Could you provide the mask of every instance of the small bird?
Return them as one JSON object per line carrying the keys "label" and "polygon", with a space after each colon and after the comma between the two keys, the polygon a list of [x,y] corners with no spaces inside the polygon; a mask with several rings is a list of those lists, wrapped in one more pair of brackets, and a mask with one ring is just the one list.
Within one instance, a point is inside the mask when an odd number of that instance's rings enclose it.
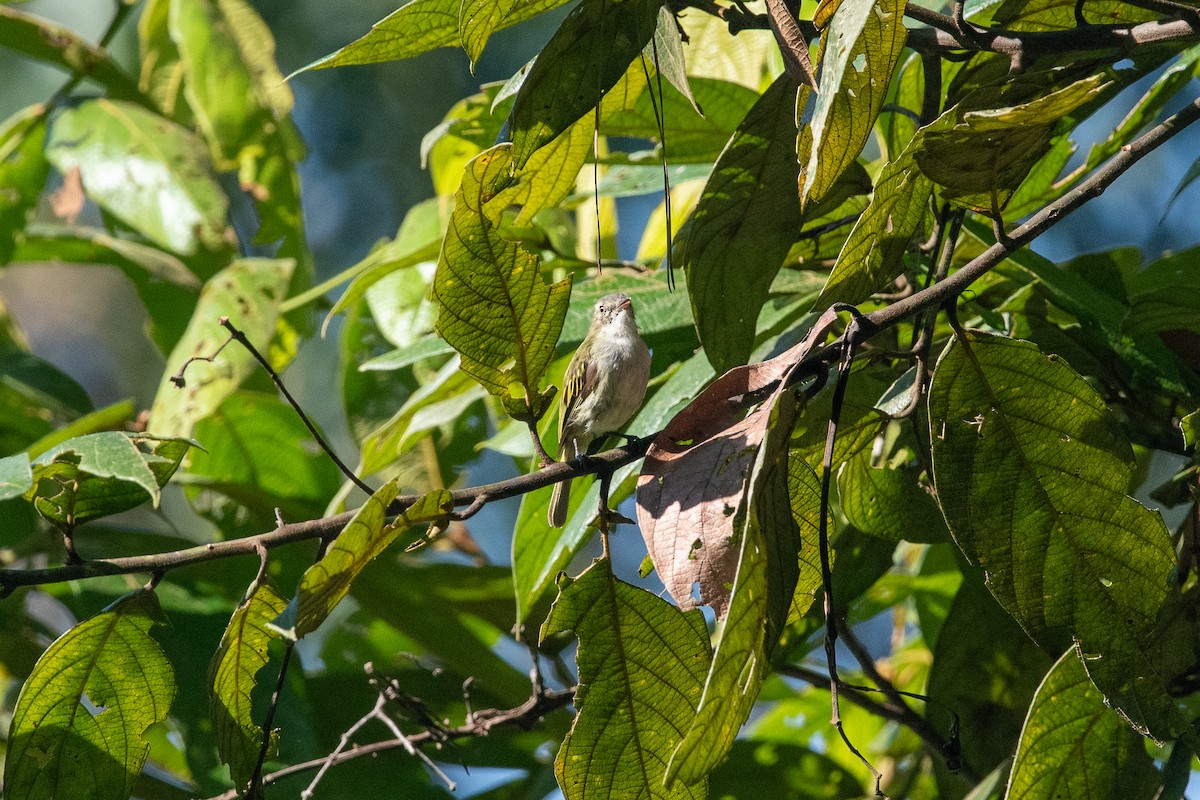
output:
{"label": "small bird", "polygon": [[[560,398],[559,437],[559,459],[568,460],[585,454],[596,439],[617,430],[629,420],[642,404],[649,379],[650,355],[637,326],[630,296],[615,292],[596,301],[589,331],[572,358],[565,373],[564,388]],[[569,501],[570,479],[555,484],[549,508],[548,519],[551,527],[562,527],[566,520]]]}

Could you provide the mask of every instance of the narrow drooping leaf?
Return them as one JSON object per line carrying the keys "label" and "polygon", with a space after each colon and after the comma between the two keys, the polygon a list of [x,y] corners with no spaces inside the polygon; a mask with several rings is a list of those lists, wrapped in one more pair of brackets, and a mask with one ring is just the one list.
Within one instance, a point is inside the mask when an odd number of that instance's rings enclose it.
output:
{"label": "narrow drooping leaf", "polygon": [[1136,799],[1153,797],[1157,786],[1153,764],[1141,740],[1105,702],[1104,697],[1092,683],[1077,653],[1072,648],[1063,655],[1046,676],[1038,689],[1021,734],[1005,797],[1015,800],[1058,800],[1064,798],[1083,800]]}
{"label": "narrow drooping leaf", "polygon": [[143,589],[125,597],[100,614],[80,623],[57,639],[39,659],[18,698],[8,739],[4,779],[5,795],[30,800],[128,800],[150,749],[143,736],[148,727],[165,719],[176,692],[174,670],[149,631],[163,620],[155,593]]}
{"label": "narrow drooping leaf", "polygon": [[[226,217],[229,202],[214,177],[212,164],[203,141],[194,133],[132,103],[102,99],[88,100],[53,115],[46,144],[47,158],[62,173],[78,168],[87,197],[161,247],[185,256],[201,250],[224,251],[230,242]],[[139,165],[135,171],[128,168],[129,164]]]}
{"label": "narrow drooping leaf", "polygon": [[817,303],[819,309],[837,302],[857,304],[887,285],[904,271],[903,257],[924,216],[934,184],[916,167],[915,153],[926,133],[949,129],[954,123],[949,111],[924,128],[918,130],[903,152],[886,164],[876,180],[871,201],[855,224],[838,257],[835,265]]}
{"label": "narrow drooping leaf", "polygon": [[394,480],[383,485],[363,506],[333,542],[324,557],[304,573],[296,596],[288,608],[273,624],[289,638],[298,639],[317,628],[347,593],[353,580],[365,566],[412,526],[444,519],[453,506],[448,491],[437,490],[424,495],[391,523],[387,523],[387,508],[399,492]]}
{"label": "narrow drooping leaf", "polygon": [[706,112],[697,101],[692,91],[688,74],[680,28],[673,12],[666,4],[659,8],[657,25],[651,43],[646,46],[644,54],[657,69],[678,92],[685,97],[696,112],[702,115]]}
{"label": "narrow drooping leaf", "polygon": [[89,78],[104,87],[109,96],[118,99],[139,100],[141,96],[136,82],[116,63],[109,51],[96,45],[74,31],[37,16],[5,5],[0,7],[0,46],[61,68],[68,73],[86,74]]}
{"label": "narrow drooping leaf", "polygon": [[462,368],[502,401],[509,413],[528,413],[540,418],[552,395],[540,391],[540,380],[550,362],[569,300],[570,280],[547,285],[538,270],[538,256],[501,237],[497,229],[499,210],[488,205],[512,180],[508,145],[500,145],[474,158],[459,190],[434,282],[434,296],[438,304],[437,332],[462,355]]}
{"label": "narrow drooping leaf", "polygon": [[535,151],[556,137],[599,104],[605,93],[617,83],[654,34],[661,0],[583,0],[569,15],[538,56],[517,94],[511,118],[512,161],[521,168]]}
{"label": "narrow drooping leaf", "polygon": [[692,783],[678,782],[668,789],[663,780],[668,760],[695,714],[711,656],[707,628],[700,610],[683,611],[653,594],[615,579],[607,560],[599,560],[575,581],[565,582],[541,633],[542,638],[570,630],[578,636],[579,683],[574,701],[579,713],[555,760],[555,772],[567,800],[626,797],[701,800],[707,796],[704,777]]}
{"label": "narrow drooping leaf", "polygon": [[693,213],[680,246],[697,328],[706,353],[719,373],[746,361],[752,348],[758,315],[783,261],[800,228],[800,209],[796,194],[797,164],[794,149],[796,84],[787,77],[779,77],[749,111],[718,160]]}
{"label": "narrow drooping leaf", "polygon": [[[264,125],[277,115],[284,116],[292,107],[292,93],[273,62],[274,42],[256,14],[236,0],[173,0],[170,5],[170,31],[187,73],[184,92],[196,120],[208,141],[215,160],[227,170],[240,162],[243,148],[261,144]],[[247,56],[255,59],[253,66],[247,62]]]}
{"label": "narrow drooping leaf", "polygon": [[[789,621],[794,621],[807,613],[822,587],[822,575],[819,557],[819,528],[821,509],[819,479],[810,466],[798,454],[790,452],[788,459],[788,489],[792,517],[799,532],[799,572],[789,614]],[[834,553],[829,553],[832,561]]]}
{"label": "narrow drooping leaf", "polygon": [[1068,631],[1088,659],[1089,669],[1101,690],[1139,729],[1165,736],[1178,734],[1180,723],[1162,680],[1140,662],[1153,636],[1160,609],[1168,598],[1175,553],[1161,518],[1127,495],[1133,466],[1131,447],[1094,390],[1071,368],[1054,356],[1044,357],[1032,343],[971,332],[950,346],[939,361],[929,393],[934,477],[940,502],[953,535],[967,556],[984,567],[992,593],[1032,636],[1046,642]]}
{"label": "narrow drooping leaf", "polygon": [[[245,349],[233,342],[216,355],[216,351],[230,336],[218,320],[227,316],[261,352],[265,351],[275,331],[279,308],[293,272],[294,261],[251,258],[237,260],[206,282],[186,332],[168,358],[168,367],[160,383],[150,415],[148,430],[155,435],[166,437],[188,437],[195,423],[215,411],[258,364]],[[214,362],[194,361],[185,369],[183,387],[178,386],[170,379],[191,357],[208,358],[215,356]]]}
{"label": "narrow drooping leaf", "polygon": [[253,585],[248,595],[234,612],[209,667],[210,715],[213,727],[213,733],[222,762],[228,765],[234,786],[243,791],[250,779],[262,746],[264,728],[253,719],[251,698],[258,672],[268,663],[268,645],[275,634],[267,625],[282,613],[287,603],[268,581]]}
{"label": "narrow drooping leaf", "polygon": [[904,3],[899,0],[846,0],[838,4],[827,28],[822,31],[819,91],[811,97],[811,146],[808,153],[800,152],[802,167],[799,182],[802,203],[806,205],[819,201],[827,194],[844,171],[857,157],[875,124],[903,49],[906,33],[903,23]]}
{"label": "narrow drooping leaf", "polygon": [[[374,25],[369,32],[357,40],[293,73],[291,77],[306,70],[358,64],[367,64],[408,58],[427,51],[460,43],[460,10],[463,5],[462,0],[412,0]],[[511,10],[489,30],[487,35],[564,4],[567,0],[530,0],[529,2],[509,3]],[[472,42],[482,36],[484,28],[481,26],[473,32]],[[481,51],[484,42],[480,41],[477,46]]]}
{"label": "narrow drooping leaf", "polygon": [[462,47],[469,57],[473,66],[478,60],[490,36],[512,12],[514,6],[518,5],[518,0],[463,0],[459,12],[459,31]]}
{"label": "narrow drooping leaf", "polygon": [[[27,216],[35,205],[45,183],[50,167],[43,150],[46,128],[45,109],[41,106],[32,106],[6,119],[0,129],[0,200],[0,230],[21,231],[25,228]],[[15,245],[15,235],[0,236],[0,264],[8,262]]]}

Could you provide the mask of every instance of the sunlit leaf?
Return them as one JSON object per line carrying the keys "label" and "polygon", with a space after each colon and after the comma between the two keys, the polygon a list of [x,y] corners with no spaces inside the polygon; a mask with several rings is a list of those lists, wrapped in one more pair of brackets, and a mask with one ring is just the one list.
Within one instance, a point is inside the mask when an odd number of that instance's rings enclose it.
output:
{"label": "sunlit leaf", "polygon": [[165,719],[176,693],[174,671],[158,645],[149,635],[150,628],[163,621],[154,592],[142,590],[123,598],[106,611],[87,620],[62,635],[43,654],[19,694],[8,739],[4,780],[6,795],[32,800],[127,800],[150,749],[143,736],[149,726]]}
{"label": "sunlit leaf", "polygon": [[262,725],[255,722],[252,710],[251,696],[256,684],[257,674],[268,661],[267,647],[274,635],[267,625],[285,610],[287,601],[266,581],[253,585],[247,596],[234,612],[209,667],[210,714],[218,751],[223,762],[229,766],[231,777],[236,787],[243,788],[248,784],[259,755],[263,739]]}
{"label": "sunlit leaf", "polygon": [[206,146],[196,134],[138,106],[120,101],[94,98],[57,112],[52,118],[46,145],[47,157],[61,173],[78,168],[88,197],[159,246],[183,255],[191,255],[202,249],[220,251],[228,248],[227,198],[215,179]]}
{"label": "sunlit leaf", "polygon": [[541,632],[542,639],[571,629],[578,637],[579,684],[574,701],[579,713],[556,758],[555,771],[567,800],[616,797],[671,798],[706,798],[704,775],[697,781],[664,786],[663,777],[672,751],[684,734],[698,704],[711,655],[706,624],[698,609],[685,612],[648,592],[615,579],[607,560],[600,560],[576,580],[565,583]]}
{"label": "sunlit leaf", "polygon": [[[168,358],[168,368],[162,378],[151,411],[147,430],[159,436],[189,436],[196,422],[214,412],[258,364],[249,353],[234,342],[217,353],[217,349],[230,337],[219,321],[227,316],[261,352],[265,351],[275,330],[279,307],[292,274],[294,264],[291,260],[239,259],[211,278],[205,285],[186,332]],[[185,369],[183,387],[178,386],[170,379],[192,356],[205,359],[215,357],[214,361],[194,361]]]}
{"label": "sunlit leaf", "polygon": [[[463,0],[412,0],[374,25],[369,32],[357,40],[293,73],[291,77],[303,71],[355,64],[366,64],[408,58],[430,50],[460,43],[460,12]],[[531,0],[528,2],[508,3],[513,9],[491,27],[488,34],[562,5],[568,0]],[[473,42],[481,37],[484,29],[481,25],[472,35]],[[476,46],[482,51],[483,42],[479,41]]]}
{"label": "sunlit leaf", "polygon": [[5,500],[20,496],[33,486],[33,475],[28,454],[19,453],[5,458],[0,458],[0,500]]}
{"label": "sunlit leaf", "polygon": [[569,299],[570,280],[547,285],[538,268],[538,256],[501,237],[496,228],[498,211],[487,204],[511,183],[511,164],[508,145],[501,145],[478,156],[463,179],[444,244],[433,288],[438,307],[437,332],[462,355],[462,369],[503,401],[509,413],[528,413],[540,418],[550,398],[540,390],[540,380],[551,359]]}
{"label": "sunlit leaf", "polygon": [[387,508],[399,492],[394,480],[382,486],[363,506],[332,543],[324,557],[305,572],[296,596],[286,611],[273,623],[288,639],[298,639],[317,628],[348,592],[351,584],[367,563],[379,555],[398,537],[417,524],[445,519],[452,507],[449,493],[444,490],[433,491],[423,496],[392,522],[387,523]]}
{"label": "sunlit leaf", "polygon": [[904,4],[898,0],[845,0],[838,5],[827,28],[822,32],[819,89],[811,98],[811,144],[809,153],[800,152],[803,168],[800,175],[801,199],[805,205],[822,199],[847,167],[856,159],[875,124],[903,48],[906,32],[903,22]]}

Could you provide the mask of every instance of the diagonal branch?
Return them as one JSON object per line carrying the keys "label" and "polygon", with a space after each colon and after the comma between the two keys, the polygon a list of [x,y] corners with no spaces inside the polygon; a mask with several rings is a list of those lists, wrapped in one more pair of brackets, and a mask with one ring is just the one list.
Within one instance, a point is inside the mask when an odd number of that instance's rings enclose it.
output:
{"label": "diagonal branch", "polygon": [[[1003,261],[1014,250],[1024,246],[1090,200],[1100,195],[1134,164],[1200,118],[1200,97],[1132,142],[1088,178],[1009,233],[1005,242],[994,244],[947,279],[858,319],[864,341],[916,314],[951,302],[974,282]],[[332,538],[351,520],[353,511],[331,517],[283,525],[263,534],[159,554],[95,560],[52,567],[25,569],[0,569],[0,599],[20,587],[115,574],[158,573],[188,565],[235,556],[257,554],[259,546],[268,549],[303,540]],[[453,502],[459,506],[475,504],[482,494],[490,501],[521,495],[566,479],[610,470],[643,458],[654,436],[649,437],[591,456],[586,463],[557,462],[535,472],[494,483],[452,491]],[[812,377],[818,364],[828,364],[841,352],[842,340],[818,349],[806,359],[809,369],[798,368],[793,374],[794,381]],[[390,511],[397,514],[417,500],[416,495],[397,498]]]}

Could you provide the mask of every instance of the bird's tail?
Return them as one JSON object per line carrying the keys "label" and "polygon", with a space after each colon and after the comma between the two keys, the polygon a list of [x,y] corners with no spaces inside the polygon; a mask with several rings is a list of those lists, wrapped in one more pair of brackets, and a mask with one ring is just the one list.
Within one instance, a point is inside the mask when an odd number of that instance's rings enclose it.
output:
{"label": "bird's tail", "polygon": [[569,504],[569,496],[571,479],[557,483],[554,487],[549,507],[548,520],[551,527],[558,528],[563,527],[566,521]]}

